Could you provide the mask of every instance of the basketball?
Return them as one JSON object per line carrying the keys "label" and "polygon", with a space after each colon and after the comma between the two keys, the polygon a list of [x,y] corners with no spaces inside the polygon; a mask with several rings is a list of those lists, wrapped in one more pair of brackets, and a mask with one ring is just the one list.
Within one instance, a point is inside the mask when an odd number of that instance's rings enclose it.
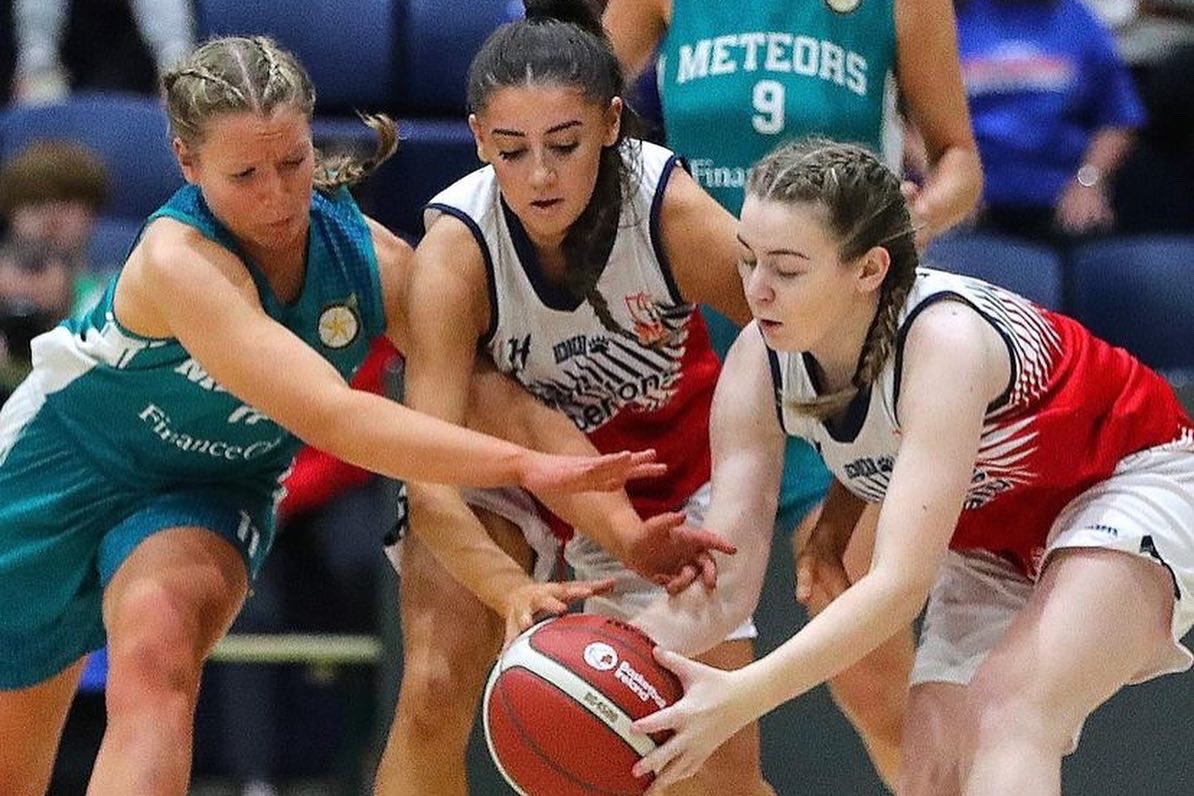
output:
{"label": "basketball", "polygon": [[498,659],[486,685],[482,711],[486,741],[496,766],[510,785],[523,796],[630,796],[644,793],[652,777],[637,779],[630,774],[633,764],[667,738],[665,734],[649,737],[631,732],[630,723],[676,702],[683,694],[677,677],[656,662],[652,654],[653,642],[642,632],[626,624],[598,615],[569,614],[541,622],[520,635]]}

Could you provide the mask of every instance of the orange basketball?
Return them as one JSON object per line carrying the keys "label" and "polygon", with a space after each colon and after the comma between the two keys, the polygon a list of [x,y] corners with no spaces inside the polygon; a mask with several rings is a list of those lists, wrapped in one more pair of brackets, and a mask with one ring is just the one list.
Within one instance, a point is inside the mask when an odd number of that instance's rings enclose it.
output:
{"label": "orange basketball", "polygon": [[677,701],[683,694],[678,678],[652,658],[653,643],[643,632],[623,623],[597,615],[568,614],[535,625],[516,639],[497,661],[486,686],[483,707],[484,730],[489,750],[501,774],[523,796],[637,796],[650,785],[651,777],[637,779],[631,775],[632,766],[667,736],[648,737],[630,731],[630,723]]}

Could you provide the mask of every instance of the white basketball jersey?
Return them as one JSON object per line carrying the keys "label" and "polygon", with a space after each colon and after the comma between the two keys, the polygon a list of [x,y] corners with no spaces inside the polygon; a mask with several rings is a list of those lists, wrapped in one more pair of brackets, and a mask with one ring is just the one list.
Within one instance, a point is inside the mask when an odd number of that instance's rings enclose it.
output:
{"label": "white basketball jersey", "polygon": [[782,425],[789,433],[811,440],[841,484],[858,496],[874,503],[884,498],[900,443],[900,424],[897,412],[904,337],[916,314],[942,298],[961,301],[975,309],[1003,338],[1010,354],[1011,376],[1005,392],[987,408],[969,491],[951,545],[956,549],[986,549],[1012,560],[1026,573],[1034,574],[1050,526],[1064,506],[1077,495],[1108,477],[1127,454],[1167,444],[1194,450],[1194,430],[1166,382],[1126,352],[1099,339],[1074,320],[1038,306],[1020,296],[980,280],[922,268],[902,310],[894,350],[871,389],[862,391],[832,428],[794,409],[791,403],[811,400],[816,394],[806,354],[769,352]]}
{"label": "white basketball jersey", "polygon": [[606,330],[590,306],[544,276],[533,247],[519,219],[503,201],[492,166],[475,171],[437,195],[428,206],[424,218],[428,228],[445,212],[466,223],[482,249],[489,272],[491,327],[482,342],[500,370],[514,377],[541,400],[566,412],[583,432],[596,430],[625,408],[637,412],[656,412],[669,404],[682,391],[681,364],[687,349],[689,320],[695,307],[683,301],[672,278],[660,241],[658,224],[663,191],[677,157],[668,150],[652,144],[636,142],[622,151],[632,170],[632,187],[624,198],[619,228],[608,261],[597,285],[617,323],[632,334],[622,335]]}

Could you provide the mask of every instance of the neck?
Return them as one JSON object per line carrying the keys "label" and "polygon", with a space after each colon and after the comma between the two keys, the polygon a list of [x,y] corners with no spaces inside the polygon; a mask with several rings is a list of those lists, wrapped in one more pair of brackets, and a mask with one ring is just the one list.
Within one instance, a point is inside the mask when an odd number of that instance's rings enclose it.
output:
{"label": "neck", "polygon": [[567,267],[563,249],[563,235],[549,239],[534,235],[528,231],[528,235],[537,255],[541,269],[546,276],[555,281],[563,281]]}
{"label": "neck", "polygon": [[285,249],[265,248],[242,244],[246,253],[257,266],[268,282],[276,298],[283,302],[289,302],[295,299],[301,291],[305,276],[305,266],[306,246],[304,237],[302,246],[290,246]]}
{"label": "neck", "polygon": [[820,367],[825,392],[836,392],[851,386],[867,336],[878,309],[878,297],[874,296],[868,301],[858,302],[848,315],[837,324],[832,332],[809,349]]}

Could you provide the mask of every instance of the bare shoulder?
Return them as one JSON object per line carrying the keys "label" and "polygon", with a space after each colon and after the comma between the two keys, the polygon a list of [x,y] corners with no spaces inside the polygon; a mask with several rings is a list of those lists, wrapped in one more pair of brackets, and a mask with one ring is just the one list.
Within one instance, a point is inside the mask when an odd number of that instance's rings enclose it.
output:
{"label": "bare shoulder", "polygon": [[366,216],[365,220],[370,232],[377,259],[383,267],[388,266],[406,268],[413,253],[413,247],[402,238],[384,225],[370,217]]}
{"label": "bare shoulder", "polygon": [[430,269],[426,272],[450,279],[459,286],[476,286],[484,289],[488,279],[482,242],[478,241],[472,229],[457,217],[445,213],[440,215],[430,227],[415,249],[416,259],[419,270]]}
{"label": "bare shoulder", "polygon": [[663,209],[666,215],[670,208],[676,208],[682,210],[703,207],[707,201],[716,204],[685,169],[677,163],[668,176],[663,199]]}
{"label": "bare shoulder", "polygon": [[748,391],[753,394],[765,388],[769,396],[771,392],[771,380],[770,353],[755,322],[751,320],[739,333],[727,354],[719,380],[719,390],[731,389],[735,392],[742,390]]}
{"label": "bare shoulder", "polygon": [[171,320],[172,308],[200,301],[214,292],[225,294],[236,293],[252,301],[258,301],[255,285],[244,264],[228,250],[205,237],[196,228],[170,218],[157,218],[147,226],[121,271],[116,287],[115,311],[120,322],[133,331],[148,337],[167,337],[173,335]]}
{"label": "bare shoulder", "polygon": [[1003,340],[993,326],[973,307],[959,300],[943,300],[934,303],[918,314],[907,333],[904,349],[905,381],[910,384],[977,386],[989,402],[1003,392],[1010,377],[1010,355]]}
{"label": "bare shoulder", "polygon": [[205,236],[195,227],[170,218],[157,218],[148,225],[132,254],[126,267],[152,283],[182,287],[194,280],[202,280],[220,276],[235,285],[253,286],[252,278],[242,261],[230,251]]}
{"label": "bare shoulder", "polygon": [[[409,314],[413,320],[412,329],[416,336],[426,331],[428,324],[450,328],[475,340],[490,323],[488,289],[489,277],[481,244],[463,221],[444,213],[433,223],[415,249],[410,270],[409,289]],[[447,325],[440,323],[445,316],[453,317],[457,323]]]}

